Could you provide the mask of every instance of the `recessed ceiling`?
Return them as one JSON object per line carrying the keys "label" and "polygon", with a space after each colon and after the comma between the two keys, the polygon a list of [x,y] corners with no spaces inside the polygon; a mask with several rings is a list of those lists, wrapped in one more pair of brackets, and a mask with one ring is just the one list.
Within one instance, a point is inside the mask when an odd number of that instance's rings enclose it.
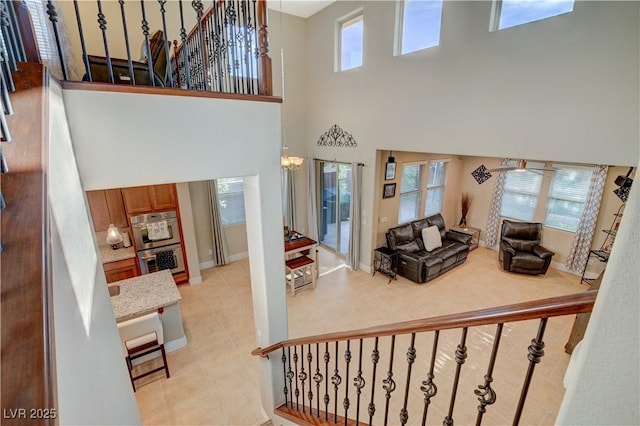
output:
{"label": "recessed ceiling", "polygon": [[304,18],[308,18],[319,11],[323,9],[335,1],[336,0],[267,0],[267,5],[270,9],[297,16]]}

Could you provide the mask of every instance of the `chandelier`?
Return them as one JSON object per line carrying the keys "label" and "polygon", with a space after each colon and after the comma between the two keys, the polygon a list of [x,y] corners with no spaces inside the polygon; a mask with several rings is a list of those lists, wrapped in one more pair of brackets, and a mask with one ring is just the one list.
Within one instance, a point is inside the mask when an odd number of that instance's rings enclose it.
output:
{"label": "chandelier", "polygon": [[304,159],[302,157],[288,156],[288,148],[285,144],[282,149],[281,164],[282,168],[291,170],[295,170],[300,168],[303,163]]}

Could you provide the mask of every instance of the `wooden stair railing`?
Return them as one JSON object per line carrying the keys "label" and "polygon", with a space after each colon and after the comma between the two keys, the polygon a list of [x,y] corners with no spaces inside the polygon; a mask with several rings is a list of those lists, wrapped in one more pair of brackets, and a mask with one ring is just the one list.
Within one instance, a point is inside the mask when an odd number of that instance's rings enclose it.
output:
{"label": "wooden stair railing", "polygon": [[[468,384],[469,378],[462,375],[462,368],[468,356],[467,340],[470,330],[477,331],[476,327],[495,325],[496,330],[492,337],[491,348],[484,380],[474,391],[479,403],[475,422],[480,425],[487,410],[497,399],[493,377],[501,338],[509,335],[504,329],[505,324],[534,320],[538,320],[537,329],[526,354],[528,363],[517,403],[513,410],[513,424],[519,424],[535,368],[544,354],[544,334],[549,318],[591,312],[597,291],[586,292],[503,306],[341,332],[292,339],[253,350],[252,355],[267,357],[277,353],[282,361],[284,404],[276,409],[275,413],[301,424],[343,424],[378,423],[406,424],[411,414],[413,424],[420,418],[425,425],[430,406],[435,400],[439,388],[443,389],[449,385],[449,377],[435,378],[436,373],[444,373],[446,361],[452,361],[448,367],[453,370],[453,380],[443,421],[443,425],[453,425],[456,399],[460,383]],[[452,354],[438,347],[440,333],[449,330],[461,330],[458,344]],[[409,343],[405,365],[401,366],[405,374],[398,373],[400,367],[394,364],[394,350],[400,341]],[[431,356],[416,363],[418,348]],[[422,380],[411,379],[413,368],[419,371]],[[370,352],[370,361],[362,361],[366,354],[365,345]],[[378,370],[388,364],[388,370],[380,376]],[[489,343],[488,332],[483,331],[483,338]],[[357,373],[353,374],[352,362],[356,363]],[[389,338],[388,346],[383,345],[383,338]],[[398,417],[389,419],[395,409]],[[401,391],[396,399],[395,390]],[[396,364],[401,361],[396,356]]]}

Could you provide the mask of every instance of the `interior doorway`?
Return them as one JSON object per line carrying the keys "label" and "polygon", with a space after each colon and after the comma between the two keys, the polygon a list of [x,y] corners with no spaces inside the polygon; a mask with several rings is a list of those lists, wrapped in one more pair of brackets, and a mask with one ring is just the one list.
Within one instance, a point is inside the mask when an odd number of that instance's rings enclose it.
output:
{"label": "interior doorway", "polygon": [[348,255],[349,245],[350,221],[351,187],[352,165],[348,163],[318,161],[318,219],[319,239],[321,244],[340,255],[344,256]]}

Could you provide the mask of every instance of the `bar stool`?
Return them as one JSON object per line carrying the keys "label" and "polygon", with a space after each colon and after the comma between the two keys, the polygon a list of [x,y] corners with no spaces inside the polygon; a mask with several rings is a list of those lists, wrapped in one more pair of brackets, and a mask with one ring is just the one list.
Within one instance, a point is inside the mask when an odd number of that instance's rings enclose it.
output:
{"label": "bar stool", "polygon": [[[170,377],[164,345],[164,340],[162,324],[157,311],[149,314],[116,324],[120,335],[123,350],[134,392],[136,391],[135,381],[142,378],[160,371],[164,370],[167,378]],[[163,364],[159,367],[135,376],[133,373],[134,366],[133,361],[139,358],[147,357],[140,362],[136,364],[136,366],[150,360],[147,356],[159,350]],[[157,358],[157,355],[150,359]]]}
{"label": "bar stool", "polygon": [[286,275],[287,282],[291,289],[292,296],[295,296],[296,282],[296,278],[300,278],[302,282],[299,287],[311,284],[314,289],[316,286],[316,269],[314,260],[306,256],[300,256],[295,258],[287,260],[285,263]]}

